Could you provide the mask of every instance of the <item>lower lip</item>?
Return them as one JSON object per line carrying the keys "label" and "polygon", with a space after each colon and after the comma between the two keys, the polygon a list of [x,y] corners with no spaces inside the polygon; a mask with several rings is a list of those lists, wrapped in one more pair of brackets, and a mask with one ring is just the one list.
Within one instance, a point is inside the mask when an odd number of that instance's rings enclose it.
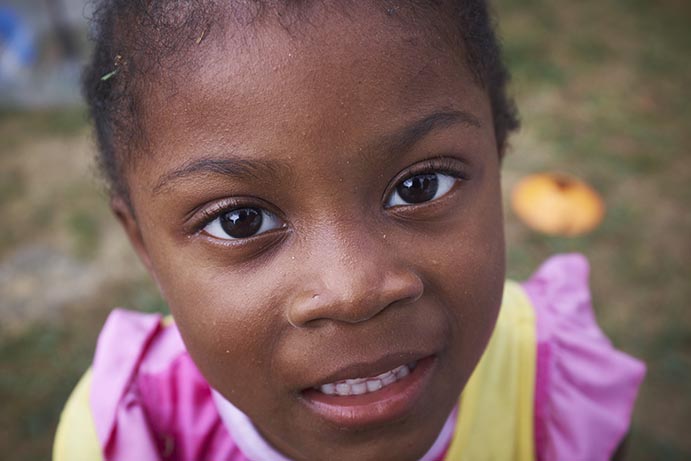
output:
{"label": "lower lip", "polygon": [[302,392],[302,396],[309,409],[326,420],[340,427],[353,429],[390,422],[404,416],[410,412],[423,393],[436,362],[433,356],[419,360],[414,370],[407,376],[377,391],[360,395],[342,396],[328,395],[314,389],[309,389]]}

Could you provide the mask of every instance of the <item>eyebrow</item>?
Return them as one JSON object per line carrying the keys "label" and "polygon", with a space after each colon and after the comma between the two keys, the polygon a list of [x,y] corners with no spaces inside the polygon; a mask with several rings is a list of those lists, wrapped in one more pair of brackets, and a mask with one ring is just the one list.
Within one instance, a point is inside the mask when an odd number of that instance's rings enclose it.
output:
{"label": "eyebrow", "polygon": [[217,175],[231,177],[248,180],[254,180],[258,178],[277,178],[282,172],[291,170],[288,166],[282,162],[278,162],[274,161],[270,162],[258,159],[251,159],[228,157],[205,157],[200,159],[190,161],[184,164],[179,168],[172,171],[161,176],[152,190],[154,194],[160,193],[172,183],[177,181],[186,179],[192,176],[209,175]]}
{"label": "eyebrow", "polygon": [[376,153],[387,152],[394,156],[411,149],[414,145],[431,132],[437,129],[447,128],[459,124],[469,126],[476,128],[482,128],[482,124],[478,118],[471,113],[459,110],[443,110],[431,114],[411,124],[392,134],[386,135],[380,140],[374,143],[367,151]]}
{"label": "eyebrow", "polygon": [[[233,157],[210,157],[189,161],[178,168],[161,176],[152,190],[154,195],[159,194],[172,183],[181,180],[194,176],[211,174],[249,180],[255,180],[259,178],[276,178],[286,171],[290,171],[290,167],[283,162]],[[387,152],[392,156],[409,150],[419,141],[432,131],[460,124],[478,128],[482,127],[480,120],[471,113],[458,110],[446,110],[433,113],[391,134],[386,135],[372,144],[365,152],[378,153]]]}

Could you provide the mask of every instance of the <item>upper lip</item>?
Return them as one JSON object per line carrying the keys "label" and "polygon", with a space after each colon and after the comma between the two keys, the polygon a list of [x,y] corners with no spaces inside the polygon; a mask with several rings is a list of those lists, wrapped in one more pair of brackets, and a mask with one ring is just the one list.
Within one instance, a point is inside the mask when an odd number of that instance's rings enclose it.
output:
{"label": "upper lip", "polygon": [[373,377],[391,370],[405,364],[409,364],[420,360],[432,354],[421,352],[406,351],[402,352],[390,353],[372,361],[365,361],[355,362],[342,366],[337,369],[327,373],[316,381],[316,383],[305,388],[311,388],[318,387],[323,384],[332,383],[348,379]]}

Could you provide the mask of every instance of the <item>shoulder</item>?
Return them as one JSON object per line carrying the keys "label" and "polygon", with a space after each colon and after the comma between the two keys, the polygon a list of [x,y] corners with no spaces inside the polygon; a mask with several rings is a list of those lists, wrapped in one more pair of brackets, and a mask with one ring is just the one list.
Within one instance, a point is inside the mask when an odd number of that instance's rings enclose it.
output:
{"label": "shoulder", "polygon": [[592,307],[589,285],[590,268],[586,258],[578,253],[551,257],[522,285],[535,309],[537,325],[537,370],[535,394],[535,436],[539,458],[543,460],[563,459],[586,460],[608,460],[627,432],[635,399],[646,369],[641,362],[616,349],[598,326]]}
{"label": "shoulder", "polygon": [[220,447],[232,454],[234,445],[223,427],[212,400],[210,388],[195,366],[186,350],[174,323],[158,314],[148,314],[116,309],[109,316],[99,336],[89,381],[85,384],[89,391],[80,393],[82,401],[86,394],[95,435],[105,459],[114,460],[141,459],[168,459],[185,460],[211,456]]}

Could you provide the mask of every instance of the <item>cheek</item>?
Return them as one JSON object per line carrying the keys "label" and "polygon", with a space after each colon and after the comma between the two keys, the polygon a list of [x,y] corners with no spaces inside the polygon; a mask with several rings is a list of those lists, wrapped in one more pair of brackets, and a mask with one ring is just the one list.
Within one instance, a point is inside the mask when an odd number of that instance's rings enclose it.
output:
{"label": "cheek", "polygon": [[[195,362],[211,385],[226,395],[237,394],[254,394],[271,381],[271,367],[265,365],[271,361],[274,347],[283,326],[279,300],[276,295],[282,291],[279,286],[280,280],[272,279],[271,274],[241,274],[218,267],[205,267],[183,262],[182,257],[178,264],[170,264],[178,270],[167,270],[159,274],[159,281],[187,348]],[[250,387],[252,392],[241,392]]]}
{"label": "cheek", "polygon": [[[461,334],[463,340],[476,349],[475,343],[482,345],[491,332],[501,301],[504,283],[505,265],[503,238],[501,231],[496,232],[488,231],[493,233],[493,243],[481,245],[468,242],[447,242],[445,253],[438,258],[434,273],[430,275],[432,290],[445,299],[445,305],[449,306],[448,313],[451,322]],[[483,236],[483,243],[487,243],[487,232]]]}
{"label": "cheek", "polygon": [[441,298],[448,321],[452,328],[450,355],[456,379],[464,382],[470,375],[486,346],[495,324],[501,302],[505,277],[505,250],[500,193],[497,183],[486,185],[490,190],[478,195],[481,199],[469,206],[451,222],[447,223],[445,231],[436,238],[427,240],[428,244],[417,246],[417,259],[428,261],[422,270],[430,292]]}
{"label": "cheek", "polygon": [[[505,247],[503,225],[503,217],[498,173],[494,172],[467,190],[467,198],[463,199],[453,217],[440,224],[433,234],[425,237],[418,250],[418,259],[431,261],[429,268],[431,279],[438,279],[438,286],[434,287],[435,291],[443,292],[447,296],[459,299],[475,298],[491,300],[496,298],[497,291],[501,294],[505,273]],[[487,301],[478,304],[486,305]]]}

